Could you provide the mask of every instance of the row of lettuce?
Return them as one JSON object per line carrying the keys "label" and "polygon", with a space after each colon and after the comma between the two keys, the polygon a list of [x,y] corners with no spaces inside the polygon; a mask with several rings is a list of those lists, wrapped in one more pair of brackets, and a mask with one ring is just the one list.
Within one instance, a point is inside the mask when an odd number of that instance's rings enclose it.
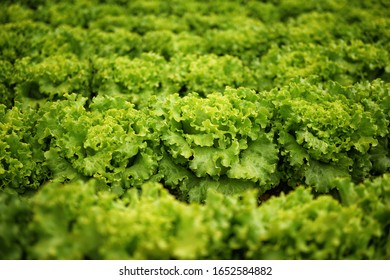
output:
{"label": "row of lettuce", "polygon": [[239,196],[225,196],[213,190],[208,191],[206,205],[186,204],[179,201],[158,183],[147,183],[138,190],[134,188],[129,190],[119,199],[112,192],[98,191],[99,184],[92,180],[87,183],[77,182],[63,185],[51,183],[29,200],[5,193],[0,194],[0,231],[1,259],[186,259],[390,259],[390,238],[388,234],[390,227],[390,176],[386,174],[371,181],[356,185],[345,179],[341,179],[336,182],[341,204],[329,195],[314,197],[309,188],[300,187],[286,195],[271,198],[259,207],[254,192],[246,192]]}
{"label": "row of lettuce", "polygon": [[8,60],[0,60],[0,102],[11,108],[15,101],[25,102],[24,99],[33,100],[60,100],[65,93],[77,93],[89,98],[95,95],[113,96],[123,94],[127,96],[128,100],[140,107],[148,104],[150,96],[179,92],[183,96],[194,91],[204,96],[213,91],[223,91],[226,86],[237,87],[246,87],[259,91],[287,85],[296,77],[304,77],[312,79],[312,83],[320,83],[328,81],[335,81],[343,85],[351,85],[362,80],[370,81],[379,78],[387,82],[390,80],[390,60],[388,48],[366,44],[359,41],[347,42],[341,41],[325,46],[310,44],[297,44],[286,47],[272,46],[260,60],[253,60],[249,63],[245,63],[239,57],[228,55],[181,53],[177,54],[168,61],[161,55],[154,52],[144,52],[134,58],[125,56],[113,57],[92,56],[83,60],[71,53],[55,54],[45,57],[24,56],[13,63]]}
{"label": "row of lettuce", "polygon": [[334,82],[314,86],[310,81],[300,79],[287,86],[258,93],[247,88],[227,88],[222,92],[214,92],[202,97],[195,93],[182,97],[178,94],[155,96],[147,107],[138,109],[124,97],[96,96],[91,102],[77,94],[64,95],[64,100],[42,102],[38,108],[17,103],[11,110],[0,104],[1,188],[22,192],[39,188],[46,181],[64,182],[69,180],[95,178],[105,187],[113,189],[118,193],[133,186],[138,186],[149,180],[163,183],[185,199],[202,201],[207,188],[217,188],[226,193],[234,193],[243,189],[259,188],[262,193],[284,183],[292,187],[303,183],[312,186],[319,192],[328,192],[333,186],[333,180],[338,177],[350,178],[356,182],[388,172],[390,166],[389,143],[389,119],[390,101],[389,84],[380,80],[360,83],[346,87]]}

